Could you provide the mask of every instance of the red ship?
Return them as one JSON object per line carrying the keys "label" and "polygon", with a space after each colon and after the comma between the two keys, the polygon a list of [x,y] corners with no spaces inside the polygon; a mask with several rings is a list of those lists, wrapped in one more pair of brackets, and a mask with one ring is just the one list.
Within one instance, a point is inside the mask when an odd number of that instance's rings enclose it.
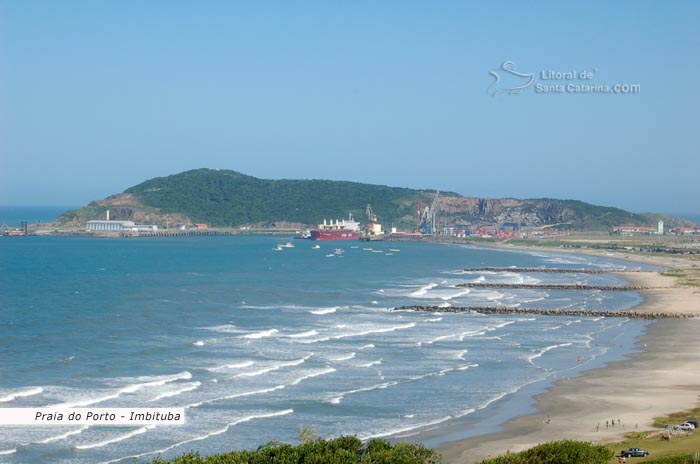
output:
{"label": "red ship", "polygon": [[324,219],[323,224],[319,224],[318,228],[311,230],[311,240],[355,240],[359,239],[360,233],[360,224],[353,220],[352,214],[350,214],[348,220],[337,220],[328,222]]}

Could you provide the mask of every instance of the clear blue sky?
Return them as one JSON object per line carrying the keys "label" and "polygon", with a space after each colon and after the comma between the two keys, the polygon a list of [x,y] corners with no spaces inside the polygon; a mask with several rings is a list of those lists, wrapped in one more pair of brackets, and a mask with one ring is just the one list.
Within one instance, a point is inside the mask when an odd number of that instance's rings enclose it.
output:
{"label": "clear blue sky", "polygon": [[[471,196],[572,198],[631,210],[700,213],[700,1],[543,2],[281,1],[67,1],[0,0],[0,205],[81,204],[123,190],[146,179],[201,167],[231,169],[262,178],[320,178],[448,190]],[[539,75],[540,71],[595,70],[594,84],[640,84],[638,94],[542,94],[529,87],[519,95],[487,96],[492,71],[510,59],[520,72]]]}

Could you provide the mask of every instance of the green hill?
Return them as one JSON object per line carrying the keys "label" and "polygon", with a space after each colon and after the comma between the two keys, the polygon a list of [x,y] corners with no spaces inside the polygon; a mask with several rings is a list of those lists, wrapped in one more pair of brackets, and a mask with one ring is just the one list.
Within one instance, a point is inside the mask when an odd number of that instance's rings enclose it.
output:
{"label": "green hill", "polygon": [[[425,205],[430,204],[435,194],[434,190],[419,190],[342,181],[316,180],[265,180],[228,170],[197,169],[165,177],[153,178],[106,199],[93,202],[81,209],[64,213],[58,220],[62,223],[80,224],[87,220],[102,218],[106,210],[110,210],[111,218],[156,224],[205,223],[211,226],[230,227],[252,224],[272,224],[281,222],[314,225],[326,218],[344,218],[350,213],[363,223],[366,204],[371,204],[385,228],[395,225],[405,230],[415,228],[418,201]],[[507,224],[521,224],[527,226],[540,226],[563,224],[575,229],[606,229],[619,224],[654,225],[660,215],[634,214],[620,209],[597,206],[573,200],[539,199],[524,200],[463,197],[455,193],[441,192],[438,222],[448,225]]]}

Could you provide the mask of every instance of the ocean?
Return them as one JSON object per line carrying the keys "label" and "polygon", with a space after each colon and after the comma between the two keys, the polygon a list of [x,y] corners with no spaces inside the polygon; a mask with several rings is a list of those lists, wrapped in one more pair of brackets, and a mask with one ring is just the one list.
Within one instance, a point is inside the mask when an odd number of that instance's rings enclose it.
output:
{"label": "ocean", "polygon": [[466,272],[462,269],[475,266],[585,268],[639,268],[636,264],[603,258],[544,252],[514,252],[451,244],[378,242],[324,242],[315,250],[309,240],[293,240],[294,248],[274,249],[292,237],[238,236],[120,239],[29,237],[0,238],[0,407],[73,406],[94,407],[184,407],[186,425],[135,427],[75,426],[0,426],[0,463],[43,462],[66,463],[127,462],[174,456],[194,449],[203,454],[253,448],[271,440],[298,443],[300,426],[313,426],[323,438],[353,433],[361,438],[386,437],[409,439],[419,432],[469,418],[491,417],[505,400],[515,404],[511,416],[531,403],[531,395],[550,386],[555,378],[573,376],[628,354],[647,323],[624,318],[566,317],[400,312],[389,310],[400,305],[510,305],[526,307],[627,309],[641,302],[641,296],[631,292],[470,289],[455,286],[462,282],[623,284],[622,280],[610,274],[519,274],[511,272]]}

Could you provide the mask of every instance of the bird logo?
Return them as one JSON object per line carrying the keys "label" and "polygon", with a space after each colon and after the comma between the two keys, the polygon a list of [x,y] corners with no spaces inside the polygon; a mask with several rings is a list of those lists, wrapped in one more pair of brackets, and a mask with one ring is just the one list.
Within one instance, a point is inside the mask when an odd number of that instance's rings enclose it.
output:
{"label": "bird logo", "polygon": [[487,89],[487,94],[492,97],[500,94],[515,95],[522,93],[523,90],[531,86],[535,80],[535,75],[517,72],[515,63],[511,61],[504,61],[500,68],[489,71],[489,73],[494,79]]}

